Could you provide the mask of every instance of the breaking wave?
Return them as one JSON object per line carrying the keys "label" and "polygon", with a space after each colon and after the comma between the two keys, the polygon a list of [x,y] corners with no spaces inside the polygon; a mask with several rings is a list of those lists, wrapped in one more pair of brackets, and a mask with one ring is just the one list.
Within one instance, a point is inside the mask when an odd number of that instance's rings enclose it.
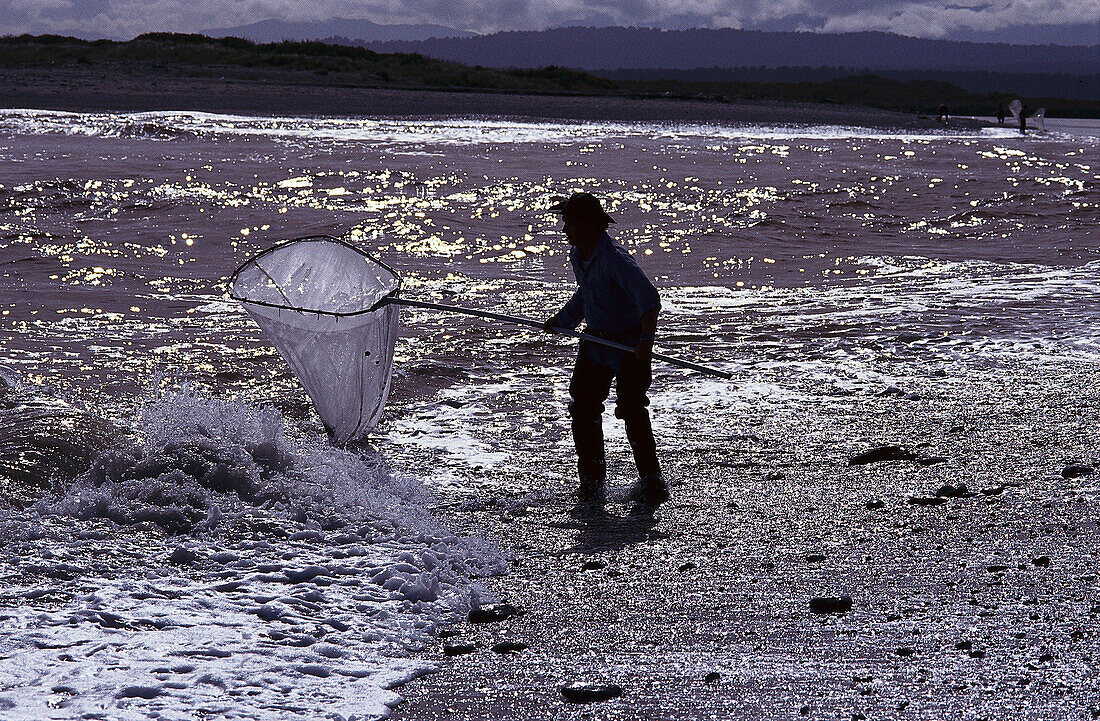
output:
{"label": "breaking wave", "polygon": [[104,137],[173,140],[225,135],[265,136],[293,141],[299,139],[400,144],[449,145],[582,142],[600,138],[659,138],[667,142],[694,142],[703,138],[715,143],[760,140],[900,139],[906,142],[981,137],[981,130],[930,131],[800,124],[726,126],[704,123],[542,122],[482,118],[438,119],[428,122],[412,119],[263,117],[172,111],[129,113],[79,113],[33,110],[0,110],[0,130],[21,133],[58,133]]}
{"label": "breaking wave", "polygon": [[320,439],[288,437],[282,416],[274,409],[207,397],[185,388],[160,395],[141,409],[132,428],[85,471],[27,509],[0,512],[0,534],[12,573],[0,597],[0,627],[8,659],[0,670],[0,689],[22,687],[19,695],[0,693],[5,718],[47,718],[60,709],[73,717],[189,719],[197,709],[261,720],[380,718],[400,699],[393,687],[434,668],[416,655],[434,639],[436,629],[478,603],[486,594],[469,579],[504,572],[506,565],[498,549],[481,539],[458,536],[431,519],[431,495],[418,480],[394,473],[376,452],[334,449]]}

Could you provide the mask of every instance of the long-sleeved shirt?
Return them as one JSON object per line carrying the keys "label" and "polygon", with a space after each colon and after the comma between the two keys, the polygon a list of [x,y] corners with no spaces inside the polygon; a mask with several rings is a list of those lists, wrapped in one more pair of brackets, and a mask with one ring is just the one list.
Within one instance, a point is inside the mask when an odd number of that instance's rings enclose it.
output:
{"label": "long-sleeved shirt", "polygon": [[570,249],[570,259],[579,288],[557,316],[563,327],[576,328],[583,319],[590,329],[606,335],[619,334],[638,325],[645,314],[661,307],[658,291],[630,253],[604,233],[596,245],[588,261],[583,261],[577,246]]}

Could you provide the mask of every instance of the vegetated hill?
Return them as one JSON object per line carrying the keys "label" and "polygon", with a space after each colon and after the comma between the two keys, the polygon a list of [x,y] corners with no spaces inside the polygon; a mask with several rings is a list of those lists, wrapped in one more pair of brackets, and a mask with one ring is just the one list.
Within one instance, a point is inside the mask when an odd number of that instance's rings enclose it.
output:
{"label": "vegetated hill", "polygon": [[[223,85],[229,80],[275,85],[313,85],[340,88],[387,88],[629,96],[637,98],[678,98],[709,101],[765,100],[848,104],[932,115],[941,104],[948,104],[953,114],[992,115],[1000,102],[1007,104],[1016,94],[975,94],[953,84],[930,80],[901,81],[870,75],[834,78],[819,82],[804,81],[790,82],[695,81],[682,77],[662,77],[655,71],[641,78],[620,77],[613,79],[553,66],[536,69],[488,69],[426,58],[416,54],[380,54],[365,48],[317,42],[286,42],[259,44],[236,38],[214,39],[199,35],[145,34],[125,43],[107,40],[89,41],[57,36],[25,36],[0,38],[0,68],[23,69],[58,76],[68,68],[95,70],[101,77],[110,78],[112,70],[150,79],[167,75],[194,78],[207,85]],[[1100,117],[1100,100],[1084,101],[1030,96],[1025,98],[1031,108],[1046,106],[1052,116]]]}
{"label": "vegetated hill", "polygon": [[381,25],[368,20],[335,18],[327,20],[304,22],[292,22],[272,19],[241,26],[204,30],[201,34],[211,37],[238,37],[260,43],[268,43],[286,40],[297,41],[325,40],[331,38],[340,38],[346,45],[354,42],[415,41],[437,38],[460,37],[473,37],[475,33],[438,25],[423,24],[407,25]]}
{"label": "vegetated hill", "polygon": [[272,72],[285,81],[351,86],[502,90],[528,92],[566,92],[597,93],[613,91],[618,87],[613,81],[566,69],[550,67],[536,70],[503,70],[474,67],[426,58],[415,54],[380,54],[365,48],[317,42],[286,42],[259,44],[236,38],[211,38],[200,35],[153,33],[139,36],[128,42],[104,40],[90,41],[58,36],[21,36],[0,38],[0,67],[38,67],[62,64],[141,64],[154,68],[234,68]]}
{"label": "vegetated hill", "polygon": [[838,34],[698,29],[670,31],[640,28],[598,28],[572,27],[538,31],[504,32],[470,38],[435,39],[417,42],[370,43],[369,48],[386,52],[417,52],[431,57],[491,67],[535,67],[555,65],[591,71],[627,68],[664,69],[689,69],[703,67],[731,67],[830,66],[876,70],[971,71],[1090,74],[1100,73],[1100,46],[1039,46],[977,43],[921,39],[880,32],[863,32]]}

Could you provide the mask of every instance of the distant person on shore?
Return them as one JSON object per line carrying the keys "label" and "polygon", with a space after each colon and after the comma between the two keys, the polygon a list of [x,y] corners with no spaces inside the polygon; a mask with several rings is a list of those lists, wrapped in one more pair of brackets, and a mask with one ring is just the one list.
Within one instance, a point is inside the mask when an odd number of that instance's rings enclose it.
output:
{"label": "distant person on shore", "polygon": [[947,123],[949,119],[948,114],[948,108],[945,104],[941,104],[939,110],[939,114],[937,118],[937,122],[943,123]]}
{"label": "distant person on shore", "polygon": [[603,502],[606,475],[602,414],[613,380],[616,385],[616,416],[624,421],[639,477],[631,499],[650,508],[668,499],[668,491],[660,471],[648,408],[647,392],[652,381],[651,352],[661,304],[658,291],[627,249],[608,236],[607,229],[614,220],[604,211],[598,199],[589,193],[577,193],[555,204],[550,210],[561,214],[570,248],[570,260],[579,288],[561,310],[545,322],[544,328],[575,328],[584,320],[587,333],[633,347],[633,353],[581,341],[569,386],[572,433],[578,458],[579,486],[576,496],[581,504]]}
{"label": "distant person on shore", "polygon": [[1019,129],[1022,134],[1026,134],[1028,106],[1024,103],[1022,103],[1018,118],[1019,124]]}
{"label": "distant person on shore", "polygon": [[1006,111],[1003,102],[998,103],[998,107],[996,115],[999,125],[1003,125],[1006,117]]}

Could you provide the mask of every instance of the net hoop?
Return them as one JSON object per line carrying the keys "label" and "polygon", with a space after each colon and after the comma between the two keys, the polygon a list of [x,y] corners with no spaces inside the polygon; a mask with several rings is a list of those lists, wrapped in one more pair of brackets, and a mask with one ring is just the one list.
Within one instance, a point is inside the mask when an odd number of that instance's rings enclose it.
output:
{"label": "net hoop", "polygon": [[[277,309],[337,317],[351,317],[373,312],[377,310],[399,296],[402,284],[402,277],[389,265],[363,250],[339,238],[325,234],[303,236],[280,242],[247,259],[236,268],[228,279],[228,294],[230,298],[239,302]],[[346,312],[304,308],[297,306],[267,302],[242,297],[234,294],[233,289],[240,273],[247,267],[255,264],[257,268],[261,267],[255,262],[268,255],[298,243],[321,240],[341,245],[387,270],[396,280],[397,286],[368,308]]]}
{"label": "net hoop", "polygon": [[246,260],[230,275],[228,297],[239,302],[278,352],[311,399],[321,421],[334,443],[341,445],[360,440],[380,421],[391,383],[394,345],[399,332],[398,294],[403,282],[392,268],[346,241],[324,234],[297,237],[274,245]]}

